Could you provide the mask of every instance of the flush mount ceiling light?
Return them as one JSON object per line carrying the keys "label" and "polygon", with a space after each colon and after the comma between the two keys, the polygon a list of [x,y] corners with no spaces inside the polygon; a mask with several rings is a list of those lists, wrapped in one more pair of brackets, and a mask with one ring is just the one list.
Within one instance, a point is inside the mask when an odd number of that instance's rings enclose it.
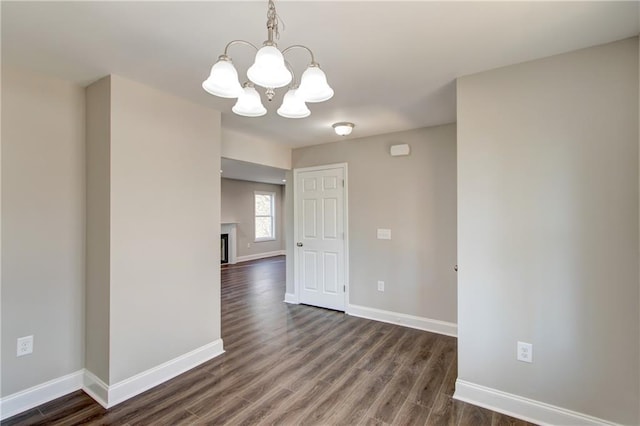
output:
{"label": "flush mount ceiling light", "polygon": [[[225,98],[238,98],[232,110],[236,114],[249,117],[258,117],[266,114],[267,112],[254,85],[263,87],[268,101],[272,101],[276,89],[289,85],[289,89],[277,111],[279,115],[288,118],[304,118],[310,115],[306,102],[322,102],[331,98],[334,92],[327,82],[326,76],[315,60],[313,53],[308,47],[301,45],[293,45],[280,52],[273,38],[279,38],[278,25],[278,17],[273,0],[269,0],[267,16],[267,39],[260,48],[245,40],[233,40],[226,45],[224,52],[213,66],[209,76],[202,84],[203,89],[213,95]],[[251,81],[240,84],[237,72],[228,53],[230,47],[237,44],[251,46],[257,51],[253,65],[247,71],[247,78]],[[283,56],[294,49],[304,49],[311,55],[311,62],[303,73],[298,84],[291,66]]]}
{"label": "flush mount ceiling light", "polygon": [[350,135],[354,127],[354,123],[348,122],[337,122],[339,123],[334,123],[332,126],[334,129],[337,135],[344,136]]}

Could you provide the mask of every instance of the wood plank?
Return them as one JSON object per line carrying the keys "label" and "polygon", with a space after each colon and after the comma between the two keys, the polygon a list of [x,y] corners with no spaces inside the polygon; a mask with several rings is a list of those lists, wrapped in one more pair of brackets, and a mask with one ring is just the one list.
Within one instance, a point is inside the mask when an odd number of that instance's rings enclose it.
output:
{"label": "wood plank", "polygon": [[334,412],[327,420],[327,424],[343,424],[345,425],[356,424],[365,417],[368,409],[374,402],[394,376],[395,372],[401,367],[396,363],[390,364],[381,364],[356,391],[352,392]]}
{"label": "wood plank", "polygon": [[433,352],[431,358],[426,362],[426,367],[418,378],[418,385],[413,389],[409,397],[412,402],[428,407],[432,406],[443,383],[447,371],[455,358],[455,348],[443,341],[442,341],[437,350]]}
{"label": "wood plank", "polygon": [[450,396],[443,393],[439,393],[431,409],[431,412],[426,425],[433,426],[458,426],[465,404],[459,401],[455,400]]}
{"label": "wood plank", "polygon": [[519,419],[514,418],[505,414],[500,413],[496,412],[493,412],[492,422],[492,426],[528,426],[533,425],[526,421]]}
{"label": "wood plank", "polygon": [[487,426],[491,426],[492,422],[493,413],[486,409],[476,406],[469,404],[464,404],[464,408],[460,420],[461,425]]}
{"label": "wood plank", "polygon": [[2,422],[2,426],[10,426],[25,425],[42,424],[45,420],[45,418],[37,407],[11,417],[3,421]]}
{"label": "wood plank", "polygon": [[407,400],[406,400],[399,412],[394,423],[401,425],[409,425],[422,426],[426,424],[430,414],[431,407],[426,407]]}
{"label": "wood plank", "polygon": [[360,426],[386,426],[386,423],[383,422],[379,420],[368,417],[364,419],[359,423],[357,424]]}
{"label": "wood plank", "polygon": [[433,364],[433,359],[441,354],[444,349],[444,343],[436,338],[434,347],[424,348],[415,352],[413,358],[401,368],[380,396],[369,409],[368,416],[382,421],[388,423],[392,423],[407,399],[415,403],[419,403],[420,398],[426,391],[421,383],[426,379],[425,371],[429,365]]}
{"label": "wood plank", "polygon": [[362,383],[366,381],[367,376],[367,372],[360,369],[353,368],[343,376],[343,379],[333,384],[318,402],[303,413],[299,420],[301,425],[310,425],[327,424],[327,420],[336,409],[345,399],[349,394]]}
{"label": "wood plank", "polygon": [[206,412],[202,415],[198,416],[203,424],[210,424],[214,425],[225,424],[231,419],[242,412],[248,409],[251,404],[250,402],[238,397],[234,397],[224,403],[213,407],[210,411]]}
{"label": "wood plank", "polygon": [[325,382],[317,381],[307,383],[307,386],[300,389],[294,394],[295,398],[290,398],[276,410],[260,422],[261,425],[292,425],[297,423],[307,409],[325,395],[330,388],[330,384]]}
{"label": "wood plank", "polygon": [[285,404],[287,400],[293,393],[289,390],[278,387],[275,387],[273,391],[265,395],[246,410],[241,412],[233,418],[229,420],[229,423],[236,425],[255,425],[277,410],[281,405]]}

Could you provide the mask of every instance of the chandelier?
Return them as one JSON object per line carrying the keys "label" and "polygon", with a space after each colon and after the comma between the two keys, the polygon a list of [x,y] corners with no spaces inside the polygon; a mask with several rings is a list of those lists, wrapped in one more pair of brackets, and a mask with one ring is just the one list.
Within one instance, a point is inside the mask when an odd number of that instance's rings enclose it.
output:
{"label": "chandelier", "polygon": [[[260,48],[245,40],[233,40],[226,45],[224,52],[213,66],[209,76],[202,84],[203,89],[213,95],[225,98],[238,98],[232,110],[236,114],[248,117],[264,116],[267,112],[255,87],[260,86],[266,89],[265,94],[269,102],[273,100],[275,89],[289,85],[289,89],[284,96],[282,104],[277,111],[278,115],[288,118],[304,118],[310,116],[310,111],[305,103],[323,102],[331,98],[334,92],[327,82],[326,76],[315,60],[313,53],[308,47],[301,45],[293,45],[280,52],[273,38],[279,39],[278,18],[273,0],[269,0],[267,16],[267,39]],[[228,53],[230,47],[237,44],[251,46],[257,51],[253,65],[246,72],[249,81],[240,86],[237,72]],[[291,66],[283,56],[293,49],[304,49],[310,54],[311,62],[303,73],[298,84]]]}

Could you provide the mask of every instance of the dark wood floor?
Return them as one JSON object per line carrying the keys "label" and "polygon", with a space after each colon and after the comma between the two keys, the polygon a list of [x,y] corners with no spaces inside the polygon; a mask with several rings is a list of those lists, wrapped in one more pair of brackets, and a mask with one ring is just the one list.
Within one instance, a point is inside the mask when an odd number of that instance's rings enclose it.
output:
{"label": "dark wood floor", "polygon": [[451,399],[456,375],[456,339],[435,334],[348,316],[338,312],[300,305],[284,305],[284,258],[280,257],[222,267],[222,332],[226,353],[176,378],[108,410],[104,409],[80,390],[7,420],[2,425],[52,424],[61,425],[89,424],[102,425],[175,425],[181,424],[280,425],[515,425],[522,426],[528,423]]}

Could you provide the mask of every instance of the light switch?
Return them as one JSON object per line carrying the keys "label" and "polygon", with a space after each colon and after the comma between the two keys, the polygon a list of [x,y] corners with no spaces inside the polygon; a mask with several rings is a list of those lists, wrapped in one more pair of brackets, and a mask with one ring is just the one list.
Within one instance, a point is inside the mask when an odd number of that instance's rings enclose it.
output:
{"label": "light switch", "polygon": [[389,229],[377,229],[377,238],[380,239],[385,239],[390,240],[391,238],[391,230]]}

